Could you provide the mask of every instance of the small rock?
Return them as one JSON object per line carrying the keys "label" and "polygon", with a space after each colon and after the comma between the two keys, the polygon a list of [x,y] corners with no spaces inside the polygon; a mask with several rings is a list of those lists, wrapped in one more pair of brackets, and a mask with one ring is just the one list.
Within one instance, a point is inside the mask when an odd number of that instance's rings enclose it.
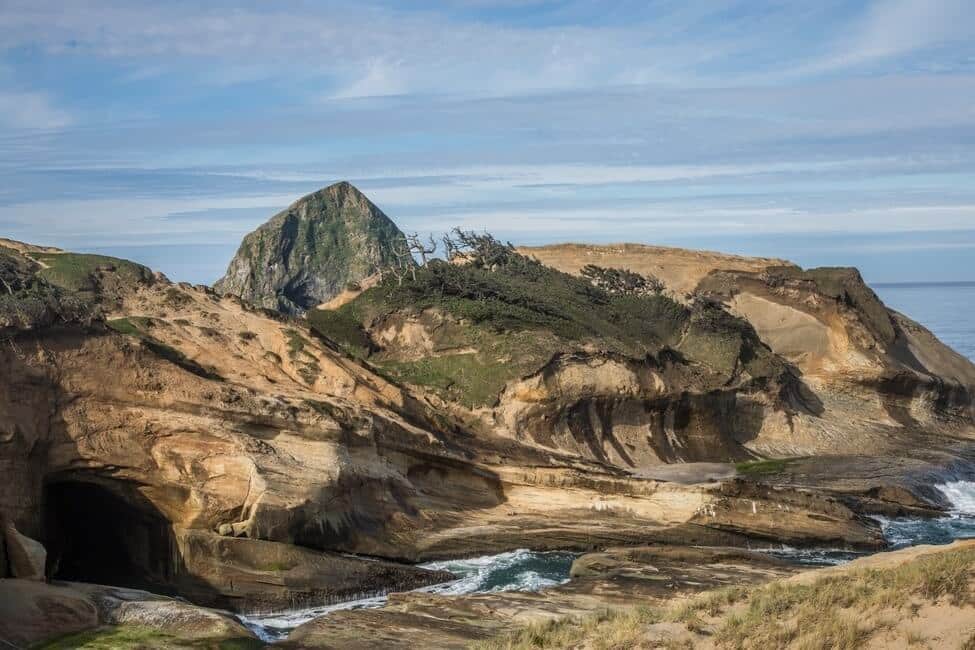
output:
{"label": "small rock", "polygon": [[7,522],[4,528],[4,534],[6,545],[6,551],[11,575],[16,578],[35,580],[45,580],[46,550],[42,544],[18,532],[13,523]]}
{"label": "small rock", "polygon": [[234,532],[232,525],[226,523],[220,525],[217,530],[218,534],[222,536],[233,536]]}

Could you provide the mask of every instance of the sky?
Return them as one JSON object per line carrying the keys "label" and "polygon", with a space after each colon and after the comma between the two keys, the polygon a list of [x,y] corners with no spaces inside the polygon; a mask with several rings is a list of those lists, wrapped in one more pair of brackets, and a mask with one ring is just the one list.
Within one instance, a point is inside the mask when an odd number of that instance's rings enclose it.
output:
{"label": "sky", "polygon": [[178,280],[211,283],[222,275],[242,236],[301,196],[341,179],[354,182],[405,231],[439,232],[455,226],[483,230],[522,245],[568,241],[653,243],[789,258],[805,266],[857,265],[872,282],[975,280],[975,4],[970,0],[625,0],[498,0],[311,2],[0,0],[0,237],[136,259]]}

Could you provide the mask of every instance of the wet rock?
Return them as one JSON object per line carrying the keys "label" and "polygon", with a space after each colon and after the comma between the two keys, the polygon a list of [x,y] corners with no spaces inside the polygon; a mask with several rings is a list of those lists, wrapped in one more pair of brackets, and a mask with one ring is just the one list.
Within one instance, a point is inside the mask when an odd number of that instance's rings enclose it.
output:
{"label": "wet rock", "polygon": [[673,597],[727,585],[755,584],[794,574],[798,568],[764,556],[735,549],[698,549],[652,546],[612,550],[580,557],[573,565],[571,581],[565,585],[540,592],[513,592],[452,597],[418,593],[394,594],[384,608],[336,612],[295,628],[283,646],[295,648],[465,648],[473,641],[499,635],[519,626],[556,618],[585,616],[610,607],[626,607],[634,604],[661,605]]}

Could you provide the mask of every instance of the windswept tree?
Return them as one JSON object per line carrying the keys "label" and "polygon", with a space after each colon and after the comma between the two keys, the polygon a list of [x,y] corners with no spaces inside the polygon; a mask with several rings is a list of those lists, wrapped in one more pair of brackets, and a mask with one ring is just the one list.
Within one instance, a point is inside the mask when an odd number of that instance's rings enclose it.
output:
{"label": "windswept tree", "polygon": [[613,295],[634,295],[643,296],[659,294],[664,290],[665,286],[660,279],[652,275],[642,275],[625,269],[607,268],[594,265],[587,265],[581,269],[581,274],[595,286]]}
{"label": "windswept tree", "polygon": [[421,261],[421,265],[425,266],[428,262],[428,256],[435,254],[438,246],[432,235],[429,235],[426,241],[422,240],[416,232],[406,236],[407,246],[411,254],[415,256],[419,256]]}

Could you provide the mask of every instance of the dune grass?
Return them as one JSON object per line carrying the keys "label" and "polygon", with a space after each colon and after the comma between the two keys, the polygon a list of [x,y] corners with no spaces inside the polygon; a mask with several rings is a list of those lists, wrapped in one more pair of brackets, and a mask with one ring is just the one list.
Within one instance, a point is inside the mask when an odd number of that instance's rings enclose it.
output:
{"label": "dune grass", "polygon": [[[655,607],[647,606],[603,612],[580,619],[563,619],[531,625],[501,637],[474,644],[480,650],[517,650],[567,648],[584,648],[594,650],[622,650],[626,648],[683,647],[693,643],[694,635],[707,635],[717,647],[747,650],[785,647],[844,650],[861,647],[874,633],[896,626],[899,618],[922,603],[942,602],[958,606],[975,604],[971,587],[975,560],[975,549],[957,549],[919,557],[900,566],[880,569],[866,568],[822,576],[811,582],[779,581],[760,586],[730,587],[703,593],[679,605]],[[659,622],[678,623],[690,634],[666,640],[648,627]]]}

